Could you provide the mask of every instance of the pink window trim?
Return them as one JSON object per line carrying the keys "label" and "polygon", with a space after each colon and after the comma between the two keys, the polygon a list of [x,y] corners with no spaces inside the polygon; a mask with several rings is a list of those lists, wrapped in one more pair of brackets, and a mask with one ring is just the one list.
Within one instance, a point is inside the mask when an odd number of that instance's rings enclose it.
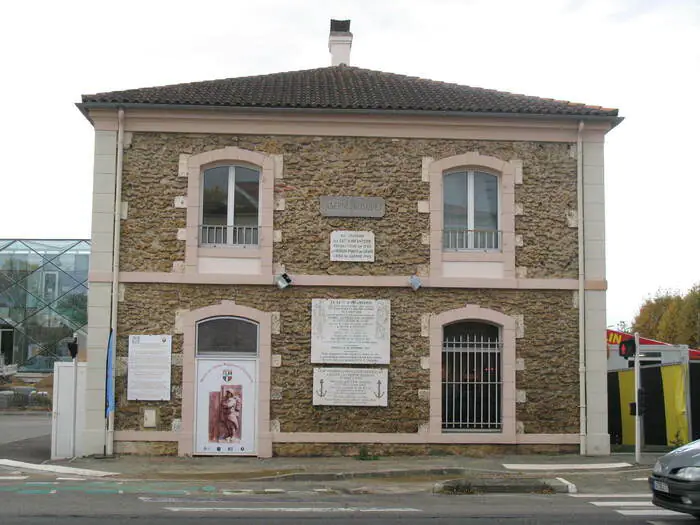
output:
{"label": "pink window trim", "polygon": [[477,439],[496,435],[500,436],[499,442],[516,443],[516,386],[515,382],[516,336],[516,324],[515,319],[500,312],[480,307],[476,305],[467,305],[462,308],[446,311],[430,317],[429,332],[430,355],[430,395],[429,434],[433,436],[442,435],[442,414],[441,410],[442,394],[442,380],[441,375],[443,340],[443,326],[460,321],[483,321],[495,324],[501,327],[503,370],[502,414],[503,420],[502,432],[497,434],[481,433],[449,433],[457,439],[469,444]]}
{"label": "pink window trim", "polygon": [[[185,272],[191,274],[197,274],[199,250],[212,250],[199,247],[198,233],[200,218],[201,196],[201,183],[203,170],[217,165],[242,163],[258,167],[261,172],[261,190],[259,248],[255,250],[260,255],[262,276],[273,276],[273,226],[274,204],[274,180],[281,177],[283,168],[281,155],[269,155],[232,146],[190,156],[188,160],[188,183],[187,202]],[[236,257],[240,252],[241,248],[217,248],[220,257]]]}
{"label": "pink window trim", "polygon": [[[496,157],[481,155],[477,152],[469,152],[433,161],[427,165],[430,185],[430,277],[443,278],[443,261],[477,262],[485,260],[504,263],[504,278],[515,278],[515,173],[519,162],[504,161]],[[502,249],[501,253],[465,252],[443,252],[442,246],[443,232],[443,177],[445,173],[457,168],[462,168],[487,171],[498,176],[500,183],[500,201],[499,206],[502,235]]]}

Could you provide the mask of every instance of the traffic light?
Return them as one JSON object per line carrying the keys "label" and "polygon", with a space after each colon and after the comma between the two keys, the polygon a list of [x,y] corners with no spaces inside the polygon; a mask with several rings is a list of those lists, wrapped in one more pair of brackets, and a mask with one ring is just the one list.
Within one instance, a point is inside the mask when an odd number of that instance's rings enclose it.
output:
{"label": "traffic light", "polygon": [[641,388],[638,391],[638,399],[639,403],[633,402],[629,403],[630,415],[635,416],[637,415],[637,406],[639,410],[638,414],[641,416],[644,415],[648,408],[649,399],[645,390]]}
{"label": "traffic light", "polygon": [[68,342],[67,345],[71,356],[74,360],[76,358],[78,351],[77,337],[72,342]]}
{"label": "traffic light", "polygon": [[619,342],[619,355],[624,358],[627,359],[636,355],[636,345],[634,339],[629,339]]}
{"label": "traffic light", "polygon": [[646,391],[641,388],[638,391],[638,401],[639,415],[644,415],[648,408],[648,400]]}

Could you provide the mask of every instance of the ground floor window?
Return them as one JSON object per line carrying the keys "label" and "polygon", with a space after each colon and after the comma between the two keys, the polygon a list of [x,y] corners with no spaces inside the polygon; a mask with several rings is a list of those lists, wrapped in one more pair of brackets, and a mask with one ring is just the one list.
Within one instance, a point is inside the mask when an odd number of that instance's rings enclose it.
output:
{"label": "ground floor window", "polygon": [[446,325],[443,330],[442,371],[442,430],[447,431],[502,431],[502,345],[499,326],[481,322],[464,321]]}

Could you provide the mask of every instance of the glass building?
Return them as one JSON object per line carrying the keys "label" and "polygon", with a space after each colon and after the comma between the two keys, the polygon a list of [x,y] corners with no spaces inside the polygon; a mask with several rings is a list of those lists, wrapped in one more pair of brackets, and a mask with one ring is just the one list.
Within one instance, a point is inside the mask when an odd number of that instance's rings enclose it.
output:
{"label": "glass building", "polygon": [[18,364],[20,371],[34,372],[52,372],[55,360],[71,360],[67,345],[74,333],[85,334],[87,327],[87,305],[90,240],[0,240],[0,358],[7,364]]}

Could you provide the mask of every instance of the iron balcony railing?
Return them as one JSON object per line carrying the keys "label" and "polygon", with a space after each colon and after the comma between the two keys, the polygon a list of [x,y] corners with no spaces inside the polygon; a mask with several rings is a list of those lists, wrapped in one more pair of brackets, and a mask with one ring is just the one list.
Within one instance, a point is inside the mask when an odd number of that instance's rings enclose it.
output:
{"label": "iron balcony railing", "polygon": [[457,251],[468,250],[479,250],[500,251],[502,247],[502,232],[498,230],[472,230],[463,228],[445,227],[443,233],[443,249],[448,251],[451,250]]}
{"label": "iron balcony railing", "polygon": [[217,225],[201,225],[200,230],[200,245],[205,246],[248,246],[250,247],[259,245],[259,226],[253,226]]}
{"label": "iron balcony railing", "polygon": [[442,365],[442,430],[447,431],[497,432],[502,430],[502,345],[499,341],[478,336],[468,336],[450,338],[443,340]]}

